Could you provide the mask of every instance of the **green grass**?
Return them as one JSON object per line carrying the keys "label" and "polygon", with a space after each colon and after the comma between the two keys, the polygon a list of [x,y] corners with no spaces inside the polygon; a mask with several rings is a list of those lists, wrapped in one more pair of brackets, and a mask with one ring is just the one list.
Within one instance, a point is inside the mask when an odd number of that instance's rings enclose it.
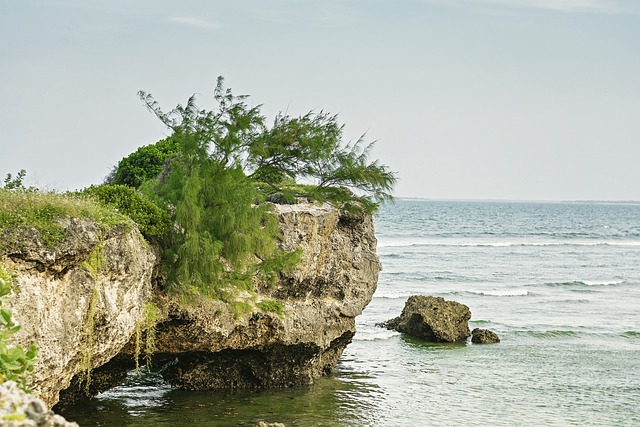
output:
{"label": "green grass", "polygon": [[67,217],[92,219],[107,230],[121,224],[131,224],[131,219],[84,197],[70,193],[63,194],[52,192],[9,190],[0,188],[0,234],[9,228],[32,227],[39,231],[42,241],[47,247],[54,247],[64,239],[64,232],[59,223],[60,219]]}
{"label": "green grass", "polygon": [[257,303],[258,308],[265,312],[271,312],[276,313],[281,318],[284,314],[285,305],[281,301],[275,300],[263,300]]}

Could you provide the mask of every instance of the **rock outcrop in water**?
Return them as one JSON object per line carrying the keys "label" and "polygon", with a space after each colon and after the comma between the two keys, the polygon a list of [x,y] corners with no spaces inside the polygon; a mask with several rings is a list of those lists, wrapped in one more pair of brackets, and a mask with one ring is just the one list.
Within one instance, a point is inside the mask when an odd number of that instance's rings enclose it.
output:
{"label": "rock outcrop in water", "polygon": [[[193,304],[184,304],[175,298],[158,294],[155,301],[163,314],[157,328],[157,350],[153,358],[155,366],[161,366],[162,377],[174,387],[190,389],[275,388],[310,384],[317,378],[332,371],[344,349],[355,333],[355,319],[370,301],[376,288],[379,269],[372,219],[369,215],[356,215],[340,212],[332,207],[299,204],[276,206],[283,232],[282,247],[287,250],[302,249],[302,259],[295,270],[280,278],[275,286],[258,286],[256,295],[243,295],[238,300],[252,309],[239,317],[232,306],[216,300],[203,299]],[[133,342],[115,360],[100,371],[127,369],[131,366]],[[260,310],[257,303],[265,300],[277,301],[283,305],[282,314]]]}
{"label": "rock outcrop in water", "polygon": [[447,301],[440,297],[414,295],[409,297],[400,316],[385,322],[381,326],[411,335],[428,341],[441,342],[463,342],[470,336],[468,322],[472,314],[467,306],[454,301]]}
{"label": "rock outcrop in water", "polygon": [[10,307],[16,320],[21,324],[21,329],[15,336],[15,342],[26,348],[32,342],[39,344],[38,360],[32,380],[32,387],[47,404],[51,405],[58,401],[58,393],[69,386],[73,376],[88,369],[98,367],[113,358],[129,340],[143,311],[144,305],[151,297],[151,276],[156,258],[133,224],[119,226],[108,231],[89,220],[70,219],[61,224],[65,239],[52,248],[42,243],[42,236],[34,229],[24,228],[12,229],[0,235],[0,261],[5,269],[16,275],[14,291],[3,300]]}
{"label": "rock outcrop in water", "polygon": [[[173,386],[188,389],[241,388],[269,388],[308,384],[321,375],[331,372],[355,332],[355,318],[371,300],[376,287],[380,265],[375,252],[376,244],[371,216],[341,212],[327,205],[298,204],[276,206],[283,232],[282,247],[287,250],[302,249],[302,260],[295,270],[283,277],[272,287],[256,284],[254,292],[241,295],[236,305],[207,299],[188,305],[157,290],[152,292],[151,280],[155,257],[135,228],[119,228],[106,232],[92,222],[70,219],[65,229],[66,239],[54,248],[44,247],[35,231],[21,230],[0,253],[0,262],[17,275],[16,283],[20,290],[7,301],[23,327],[17,337],[20,344],[38,343],[41,350],[33,384],[49,405],[56,403],[61,389],[69,402],[85,392],[86,384],[78,384],[88,364],[93,368],[89,390],[93,394],[119,384],[134,363],[136,323],[143,317],[145,304],[153,300],[159,310],[154,366],[161,367],[164,378]],[[278,305],[283,310],[264,311],[259,303],[264,300]]]}
{"label": "rock outcrop in water", "polygon": [[486,344],[499,343],[500,339],[497,334],[492,331],[486,329],[476,328],[472,332],[472,343],[477,344]]}

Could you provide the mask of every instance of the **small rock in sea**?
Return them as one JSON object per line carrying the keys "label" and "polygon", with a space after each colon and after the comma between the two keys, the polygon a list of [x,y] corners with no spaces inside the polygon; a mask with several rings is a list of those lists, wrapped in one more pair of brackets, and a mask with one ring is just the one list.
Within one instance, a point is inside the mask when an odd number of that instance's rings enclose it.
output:
{"label": "small rock in sea", "polygon": [[470,334],[468,322],[472,314],[467,306],[454,301],[448,301],[440,297],[414,295],[408,299],[400,316],[379,325],[388,329],[396,330],[428,341],[441,342],[461,342],[466,340]]}
{"label": "small rock in sea", "polygon": [[472,343],[477,344],[484,344],[499,343],[500,339],[497,334],[492,331],[486,329],[476,328],[472,332]]}
{"label": "small rock in sea", "polygon": [[275,423],[268,423],[264,421],[261,421],[257,423],[255,427],[285,427],[285,424],[281,423],[273,422]]}

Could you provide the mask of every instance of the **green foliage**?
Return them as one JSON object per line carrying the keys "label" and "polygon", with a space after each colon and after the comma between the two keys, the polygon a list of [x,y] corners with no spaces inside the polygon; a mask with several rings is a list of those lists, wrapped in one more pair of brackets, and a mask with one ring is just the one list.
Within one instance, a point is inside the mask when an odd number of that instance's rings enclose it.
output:
{"label": "green foliage", "polygon": [[142,351],[142,335],[145,334],[144,347],[145,363],[147,367],[151,367],[151,358],[157,349],[156,342],[156,328],[158,320],[157,306],[151,302],[145,303],[145,308],[142,316],[136,324],[135,335],[135,352],[134,356],[136,365],[135,372],[139,374],[139,358]]}
{"label": "green foliage", "polygon": [[123,185],[102,185],[98,186],[91,186],[85,189],[82,193],[91,196],[99,202],[108,207],[116,209],[120,213],[128,216],[137,224],[142,234],[148,239],[160,238],[168,231],[171,225],[171,221],[167,212],[160,208],[141,193],[133,188]]}
{"label": "green foliage", "polygon": [[298,264],[301,258],[302,252],[301,248],[291,252],[282,252],[279,256],[266,259],[261,262],[258,266],[257,275],[263,283],[273,286],[275,285],[282,274],[285,274],[293,270]]}
{"label": "green foliage", "polygon": [[85,391],[88,396],[90,392],[92,365],[92,358],[95,333],[95,316],[99,299],[99,295],[97,289],[94,288],[89,300],[86,319],[81,332],[82,348],[81,360],[80,364],[81,368],[81,372],[79,377],[81,386],[83,382]]}
{"label": "green foliage", "polygon": [[99,236],[100,240],[86,261],[83,262],[82,265],[96,280],[102,272],[106,261],[104,250],[104,244],[102,240],[102,236]]}
{"label": "green foliage", "polygon": [[0,186],[7,190],[26,190],[23,184],[23,181],[26,175],[26,170],[22,168],[14,178],[11,173],[7,173],[3,183]]}
{"label": "green foliage", "polygon": [[[20,346],[14,346],[10,344],[10,337],[14,334],[19,331],[20,327],[13,320],[11,311],[7,308],[0,308],[0,378],[0,382],[9,381],[15,381],[20,388],[28,392],[30,391],[27,384],[29,374],[33,371],[35,363],[37,359],[37,346],[32,343],[26,351]],[[5,296],[10,293],[12,285],[11,275],[0,266],[0,298]],[[0,299],[0,307],[1,307],[2,303]]]}
{"label": "green foliage", "polygon": [[152,144],[138,148],[135,152],[122,159],[106,179],[106,183],[111,184],[119,184],[137,188],[144,182],[154,178],[161,174],[167,160],[178,151],[178,146],[173,139],[167,138]]}
{"label": "green foliage", "polygon": [[284,317],[284,312],[285,306],[281,301],[275,300],[263,300],[257,303],[258,308],[265,312],[271,312],[276,313],[280,317]]}
{"label": "green foliage", "polygon": [[220,78],[214,94],[219,109],[214,112],[198,109],[194,96],[190,98],[185,106],[180,105],[167,113],[163,112],[150,95],[141,92],[140,96],[154,114],[173,131],[170,139],[178,145],[178,151],[168,159],[162,174],[141,186],[141,190],[170,213],[173,226],[163,241],[165,265],[168,269],[167,288],[187,296],[203,294],[225,299],[233,296],[233,289],[250,287],[254,276],[258,274],[262,262],[288,256],[277,248],[276,241],[280,234],[279,226],[269,204],[259,203],[260,196],[253,181],[247,178],[242,168],[243,150],[255,137],[262,123],[257,108],[249,108],[244,101],[245,97],[236,97],[224,87]]}
{"label": "green foliage", "polygon": [[59,223],[61,219],[71,217],[92,219],[108,230],[118,225],[131,223],[129,218],[84,197],[74,194],[61,194],[50,192],[11,190],[0,188],[0,233],[7,229],[21,227],[35,228],[39,231],[42,242],[49,247],[55,246],[64,239],[64,233]]}
{"label": "green foliage", "polygon": [[14,412],[16,413],[7,414],[3,415],[0,419],[4,421],[12,421],[21,422],[26,420],[27,418],[26,414],[22,413]]}
{"label": "green foliage", "polygon": [[296,181],[301,180],[313,183],[303,195],[319,201],[328,201],[339,207],[364,209],[369,212],[375,211],[381,202],[392,200],[391,194],[397,179],[394,173],[378,161],[369,162],[369,158],[373,143],[365,145],[363,136],[353,144],[342,145],[343,126],[338,124],[337,118],[321,111],[317,114],[311,112],[303,116],[295,118],[283,115],[277,116],[271,129],[266,129],[248,148],[248,166],[253,169],[252,177],[284,193],[287,189],[287,178]]}
{"label": "green foliage", "polygon": [[229,305],[234,314],[234,316],[236,319],[240,318],[246,314],[252,312],[253,308],[254,307],[250,304],[246,302],[242,301],[234,301],[229,304]]}
{"label": "green foliage", "polygon": [[[164,112],[151,95],[141,91],[138,95],[146,105],[171,131],[170,137],[155,144],[142,147],[121,161],[107,181],[137,188],[170,216],[171,225],[160,241],[167,275],[167,288],[187,296],[204,294],[224,299],[234,295],[233,289],[242,288],[250,289],[255,277],[272,283],[285,270],[298,261],[300,255],[284,253],[276,247],[281,233],[276,218],[265,199],[271,193],[270,199],[293,204],[300,195],[313,200],[328,201],[341,208],[374,211],[380,203],[391,198],[391,191],[396,179],[386,166],[368,160],[372,144],[365,146],[361,138],[354,145],[342,143],[343,126],[339,125],[336,116],[312,112],[296,118],[278,114],[271,128],[267,127],[259,106],[249,106],[244,95],[236,97],[224,84],[223,79],[219,77],[213,95],[217,108],[210,110],[199,108],[194,94],[184,104]],[[296,180],[311,182],[311,186],[296,185]]]}

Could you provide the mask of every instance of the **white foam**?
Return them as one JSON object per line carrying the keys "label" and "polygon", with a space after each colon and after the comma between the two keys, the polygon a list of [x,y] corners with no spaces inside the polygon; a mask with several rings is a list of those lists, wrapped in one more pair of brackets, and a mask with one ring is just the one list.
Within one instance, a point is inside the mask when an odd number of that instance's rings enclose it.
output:
{"label": "white foam", "polygon": [[493,241],[461,242],[435,241],[424,241],[378,241],[377,248],[408,247],[449,246],[450,247],[526,247],[530,246],[534,247],[557,246],[615,246],[640,247],[640,241],[552,241],[530,242],[497,242]]}
{"label": "white foam", "polygon": [[584,285],[589,286],[607,286],[618,285],[624,283],[624,280],[599,280],[601,281],[593,280],[583,280],[581,281]]}
{"label": "white foam", "polygon": [[507,297],[514,296],[525,296],[529,295],[529,291],[522,289],[511,289],[509,290],[467,290],[464,292],[485,296],[503,296]]}
{"label": "white foam", "polygon": [[376,327],[374,328],[364,328],[357,331],[353,339],[360,341],[367,341],[386,340],[401,334],[398,332],[393,330],[389,330],[381,327]]}

